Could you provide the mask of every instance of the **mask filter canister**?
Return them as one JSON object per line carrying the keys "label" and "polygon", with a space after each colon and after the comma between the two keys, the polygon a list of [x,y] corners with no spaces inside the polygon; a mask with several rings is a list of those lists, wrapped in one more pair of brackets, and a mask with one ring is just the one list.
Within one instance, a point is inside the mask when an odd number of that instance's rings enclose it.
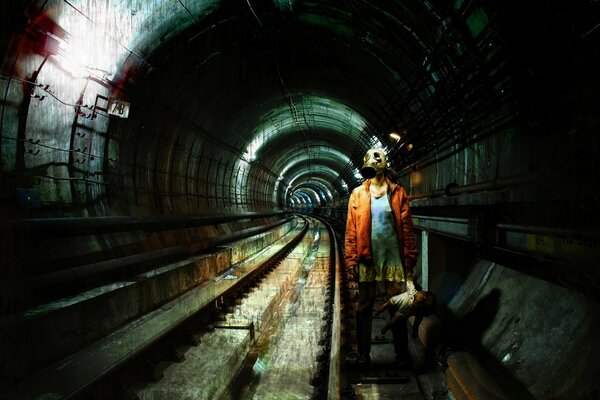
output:
{"label": "mask filter canister", "polygon": [[362,176],[366,179],[371,179],[375,177],[376,175],[376,170],[374,166],[368,163],[365,163],[359,171]]}

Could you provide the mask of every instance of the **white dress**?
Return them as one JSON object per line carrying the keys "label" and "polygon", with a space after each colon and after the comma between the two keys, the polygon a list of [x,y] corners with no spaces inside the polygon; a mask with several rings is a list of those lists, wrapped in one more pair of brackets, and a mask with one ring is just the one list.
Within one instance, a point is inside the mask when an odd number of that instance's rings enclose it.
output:
{"label": "white dress", "polygon": [[365,282],[372,281],[376,281],[380,282],[385,281],[400,282],[404,281],[404,273],[401,258],[401,250],[393,224],[394,220],[387,193],[378,198],[371,194],[371,243],[373,259],[373,264],[369,266],[362,263],[359,264],[359,280]]}

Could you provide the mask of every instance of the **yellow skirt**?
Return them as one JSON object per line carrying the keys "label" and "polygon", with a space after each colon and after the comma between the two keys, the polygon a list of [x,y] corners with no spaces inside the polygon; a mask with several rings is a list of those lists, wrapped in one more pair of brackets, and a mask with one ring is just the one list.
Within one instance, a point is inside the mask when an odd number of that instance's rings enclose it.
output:
{"label": "yellow skirt", "polygon": [[405,278],[402,264],[393,266],[387,265],[366,265],[362,263],[359,263],[359,282],[370,282],[374,281],[381,282],[385,281],[398,282],[404,282]]}

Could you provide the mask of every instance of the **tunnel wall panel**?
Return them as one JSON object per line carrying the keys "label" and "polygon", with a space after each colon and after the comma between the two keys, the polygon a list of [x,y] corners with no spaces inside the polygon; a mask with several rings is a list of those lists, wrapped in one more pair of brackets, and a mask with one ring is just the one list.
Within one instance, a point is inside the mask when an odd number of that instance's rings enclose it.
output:
{"label": "tunnel wall panel", "polygon": [[2,128],[2,137],[1,139],[3,168],[10,171],[15,169],[16,165],[16,161],[17,148],[19,144],[18,137],[19,105],[23,99],[23,95],[24,90],[22,85],[15,84],[15,82],[10,80],[0,80],[0,91],[5,94],[3,105]]}
{"label": "tunnel wall panel", "polygon": [[186,151],[185,162],[182,157],[182,170],[185,175],[182,179],[184,179],[182,191],[185,196],[185,205],[182,207],[190,213],[198,213],[202,212],[201,206],[201,195],[199,181],[201,178],[199,174],[201,173],[201,162],[204,151],[204,144],[199,135],[188,134],[186,137],[187,143],[189,143],[189,147],[186,147]]}
{"label": "tunnel wall panel", "polygon": [[[579,294],[484,259],[477,259],[464,279],[454,283],[458,285],[452,297],[448,298],[446,322],[452,325],[455,338],[450,340],[459,341],[477,356],[479,361],[492,376],[497,383],[515,398],[558,399],[591,399],[599,393],[595,378],[600,372],[597,360],[600,355],[600,348],[594,335],[600,325],[600,310],[598,304]],[[448,282],[434,282],[433,289],[436,293],[443,293]]]}
{"label": "tunnel wall panel", "polygon": [[169,192],[171,195],[171,202],[172,212],[179,213],[187,212],[186,205],[185,179],[187,154],[188,150],[186,147],[186,135],[175,130],[174,134],[172,136],[173,145],[172,150],[169,156],[169,173],[170,177],[169,186]]}
{"label": "tunnel wall panel", "polygon": [[456,153],[448,157],[440,156],[438,160],[421,168],[417,167],[417,171],[401,174],[400,178],[412,195],[426,193],[442,189],[452,183],[461,186],[490,181],[500,178],[504,178],[532,172],[532,164],[527,162],[538,149],[524,131],[519,135],[515,127],[510,127],[497,134],[480,140],[463,149],[457,144],[445,153]]}
{"label": "tunnel wall panel", "polygon": [[218,202],[218,207],[225,209],[228,205],[228,199],[229,186],[225,184],[226,168],[226,161],[220,157],[216,165],[216,174],[215,178],[216,188],[216,199]]}
{"label": "tunnel wall panel", "polygon": [[233,177],[235,172],[234,170],[235,164],[235,160],[227,159],[224,177],[224,182],[226,197],[227,207],[232,210],[237,204],[235,196],[235,190],[234,181]]}
{"label": "tunnel wall panel", "polygon": [[209,209],[218,209],[218,201],[216,198],[217,195],[216,180],[218,165],[218,161],[215,157],[214,153],[210,154],[208,162],[206,163],[207,167],[206,174],[206,185],[207,205]]}
{"label": "tunnel wall panel", "polygon": [[[38,191],[41,204],[50,206],[54,205],[87,204],[96,203],[106,190],[106,177],[103,171],[105,157],[104,150],[109,117],[92,111],[97,95],[104,96],[108,90],[100,84],[75,76],[56,60],[50,57],[45,63],[41,56],[24,52],[19,54],[12,68],[16,68],[24,81],[13,79],[4,82],[9,85],[3,110],[3,137],[2,142],[3,172],[18,170],[26,179],[14,183],[16,187],[32,188]],[[13,115],[10,103],[20,104]],[[24,39],[21,45],[28,46]],[[10,134],[14,129],[15,135]]]}
{"label": "tunnel wall panel", "polygon": [[137,164],[134,166],[137,177],[135,181],[136,198],[137,200],[135,206],[141,216],[152,213],[156,208],[155,180],[154,173],[155,167],[157,163],[156,159],[158,155],[159,143],[159,138],[156,131],[148,126],[144,132],[142,137],[136,149],[137,153],[136,156]]}
{"label": "tunnel wall panel", "polygon": [[171,214],[173,211],[173,204],[172,199],[178,194],[171,191],[171,182],[174,178],[172,175],[172,159],[175,148],[175,141],[178,136],[169,137],[172,132],[166,131],[166,126],[164,131],[160,133],[160,137],[159,146],[157,146],[157,155],[154,173],[156,177],[154,190],[156,191],[160,209],[156,210],[161,214]]}
{"label": "tunnel wall panel", "polygon": [[189,137],[188,135],[187,140],[189,143],[189,148],[184,158],[182,158],[182,163],[184,166],[185,175],[182,182],[183,188],[183,192],[185,195],[185,202],[184,209],[191,213],[198,213],[198,206],[197,188],[195,184],[197,180],[196,174],[197,172],[197,155],[200,150],[200,139],[196,136]]}
{"label": "tunnel wall panel", "polygon": [[200,212],[202,205],[203,207],[202,201],[204,200],[202,196],[201,185],[202,180],[201,173],[201,160],[204,154],[204,147],[201,140],[196,140],[195,136],[195,146],[192,147],[193,157],[193,161],[189,165],[188,188],[189,186],[191,196],[188,197],[188,201],[191,205],[190,209],[194,210],[194,212]]}
{"label": "tunnel wall panel", "polygon": [[246,172],[245,174],[245,169],[243,169],[241,165],[242,161],[237,161],[234,165],[233,169],[232,180],[232,189],[233,193],[232,198],[238,207],[243,205],[244,200],[241,188],[244,183]]}

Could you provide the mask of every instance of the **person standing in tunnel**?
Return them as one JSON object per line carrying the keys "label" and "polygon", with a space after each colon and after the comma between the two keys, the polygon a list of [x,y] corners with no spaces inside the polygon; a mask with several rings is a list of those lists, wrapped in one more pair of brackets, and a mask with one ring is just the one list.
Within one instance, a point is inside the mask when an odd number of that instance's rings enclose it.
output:
{"label": "person standing in tunnel", "polygon": [[[383,149],[374,148],[365,153],[363,166],[360,171],[366,179],[362,185],[354,189],[349,199],[345,238],[345,261],[350,279],[358,282],[359,299],[356,314],[357,342],[358,358],[356,362],[359,367],[366,367],[370,365],[370,358],[372,323],[372,311],[375,303],[377,283],[383,284],[387,300],[396,295],[406,291],[406,280],[412,281],[418,252],[415,244],[412,220],[406,192],[402,186],[386,177],[387,158]],[[397,363],[404,365],[408,363],[408,340],[406,323],[392,325],[393,340]]]}

